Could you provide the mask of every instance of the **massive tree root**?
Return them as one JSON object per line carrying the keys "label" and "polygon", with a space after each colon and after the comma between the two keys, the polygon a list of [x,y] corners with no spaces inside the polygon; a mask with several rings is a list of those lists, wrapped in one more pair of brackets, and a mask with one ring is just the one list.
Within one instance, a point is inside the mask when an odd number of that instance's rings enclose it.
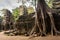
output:
{"label": "massive tree root", "polygon": [[42,8],[41,10],[41,14],[43,23],[42,21],[42,25],[43,29],[43,34],[46,35],[46,27],[44,15]]}
{"label": "massive tree root", "polygon": [[[37,12],[40,11],[42,11],[40,13],[36,13],[35,16],[36,16],[35,19],[35,25],[32,30],[30,34],[34,33],[33,32],[36,28],[37,25],[41,33],[44,33],[42,34],[46,35],[46,30],[45,17],[46,12],[49,17],[51,22],[50,21],[51,29],[51,35],[53,35],[55,31],[55,35],[57,35],[57,33],[60,33],[56,28],[54,21],[54,17],[53,17],[51,9],[48,7],[44,0],[39,0],[38,3],[37,8]],[[38,22],[39,18],[36,17],[40,15],[42,19],[42,22],[41,24],[39,21]],[[43,25],[42,26],[43,28],[43,32],[41,29],[39,25]],[[38,15],[37,16],[37,14],[38,14]],[[41,19],[40,19],[40,20],[41,20]],[[39,23],[40,23],[40,24],[39,24]]]}
{"label": "massive tree root", "polygon": [[30,31],[30,36],[36,29],[36,27],[38,27],[41,35],[42,35],[42,31],[40,27],[41,27],[41,23],[40,25],[37,17],[37,13],[35,11],[35,24],[31,32]]}
{"label": "massive tree root", "polygon": [[50,12],[48,12],[49,18],[50,16],[51,26],[51,35],[53,35],[53,29],[55,31],[55,35],[57,35],[57,33],[60,33],[59,30],[58,32],[54,23],[54,19],[52,13]]}

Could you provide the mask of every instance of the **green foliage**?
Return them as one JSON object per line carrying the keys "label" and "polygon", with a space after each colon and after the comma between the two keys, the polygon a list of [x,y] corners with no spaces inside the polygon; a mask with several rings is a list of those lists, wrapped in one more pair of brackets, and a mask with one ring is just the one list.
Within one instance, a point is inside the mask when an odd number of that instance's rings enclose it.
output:
{"label": "green foliage", "polygon": [[49,7],[52,8],[53,4],[52,6],[53,0],[45,0]]}
{"label": "green foliage", "polygon": [[29,7],[27,8],[28,14],[33,13],[34,13],[34,11],[33,7]]}
{"label": "green foliage", "polygon": [[[23,7],[21,7],[13,9],[13,14],[15,22],[18,18],[18,16],[23,15],[23,10],[24,12]],[[28,7],[27,10],[28,14],[35,12],[34,11],[33,7]]]}
{"label": "green foliage", "polygon": [[16,9],[13,9],[13,15],[15,20],[17,20],[19,15],[19,11],[17,7]]}

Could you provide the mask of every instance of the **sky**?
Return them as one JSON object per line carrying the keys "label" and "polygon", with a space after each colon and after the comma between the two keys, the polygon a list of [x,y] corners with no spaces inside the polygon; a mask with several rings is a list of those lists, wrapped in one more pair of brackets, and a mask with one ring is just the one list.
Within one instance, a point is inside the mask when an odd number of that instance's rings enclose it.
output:
{"label": "sky", "polygon": [[[19,2],[18,4],[18,0],[0,0],[0,10],[6,8],[4,9],[9,9],[10,10],[20,6],[22,4],[21,1],[22,0],[19,0]],[[25,5],[29,6],[31,4],[28,2],[27,1]]]}
{"label": "sky", "polygon": [[[18,4],[18,0],[0,0],[0,10],[4,8],[11,9],[15,8],[22,4],[21,1],[22,0],[19,0],[19,2]],[[27,1],[25,5],[29,6],[31,4],[28,2]],[[48,1],[50,0],[46,0]],[[30,0],[30,2],[31,2],[31,1]]]}
{"label": "sky", "polygon": [[17,0],[0,0],[0,10],[4,8],[12,10],[10,9],[14,8],[18,6]]}
{"label": "sky", "polygon": [[[9,9],[12,13],[12,9],[13,9],[20,6],[21,4],[22,6],[22,0],[19,0],[19,2],[18,4],[18,0],[0,0],[0,9],[1,10],[4,9]],[[31,1],[30,2],[26,2],[25,5],[28,7],[29,6]],[[0,13],[0,15],[2,15],[1,12],[0,10]]]}
{"label": "sky", "polygon": [[[12,9],[13,9],[20,6],[21,4],[22,6],[22,0],[19,0],[19,2],[18,4],[18,0],[0,0],[0,10],[4,9],[9,9],[12,13]],[[25,4],[27,7],[32,6],[34,9],[34,7],[35,6],[31,5],[30,1],[31,2],[31,0],[28,2],[25,3]],[[2,16],[2,12],[0,11],[0,16]],[[50,0],[48,0],[48,1],[49,1]]]}

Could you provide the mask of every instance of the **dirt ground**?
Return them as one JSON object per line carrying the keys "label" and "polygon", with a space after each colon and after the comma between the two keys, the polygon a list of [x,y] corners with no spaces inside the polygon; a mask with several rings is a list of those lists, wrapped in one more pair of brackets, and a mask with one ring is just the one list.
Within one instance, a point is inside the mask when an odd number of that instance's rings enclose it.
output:
{"label": "dirt ground", "polygon": [[53,36],[49,35],[51,36],[39,37],[33,37],[29,36],[31,37],[19,36],[7,36],[2,33],[4,32],[0,32],[0,40],[60,40],[60,36]]}

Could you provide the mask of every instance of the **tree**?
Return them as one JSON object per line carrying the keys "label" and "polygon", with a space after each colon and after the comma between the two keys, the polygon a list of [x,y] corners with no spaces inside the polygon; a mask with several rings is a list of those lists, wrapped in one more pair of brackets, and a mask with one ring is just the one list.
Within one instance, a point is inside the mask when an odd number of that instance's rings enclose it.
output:
{"label": "tree", "polygon": [[[54,18],[52,14],[53,9],[52,11],[51,8],[46,4],[45,0],[38,0],[37,7],[38,8],[34,7],[36,8],[35,15],[35,25],[32,30],[31,33],[32,34],[36,27],[37,25],[39,29],[40,28],[39,31],[40,29],[40,33],[46,35],[46,21],[45,20],[47,15],[48,15],[51,22],[50,21],[51,27],[51,33],[53,36],[53,29],[55,32],[55,34],[59,33],[56,28],[54,22]],[[41,30],[40,26],[41,28],[42,26],[43,30]],[[35,4],[35,6],[36,6],[36,5]],[[42,21],[39,21],[40,20]]]}
{"label": "tree", "polygon": [[18,18],[19,14],[19,9],[17,8],[15,9],[13,9],[13,14],[15,22]]}

